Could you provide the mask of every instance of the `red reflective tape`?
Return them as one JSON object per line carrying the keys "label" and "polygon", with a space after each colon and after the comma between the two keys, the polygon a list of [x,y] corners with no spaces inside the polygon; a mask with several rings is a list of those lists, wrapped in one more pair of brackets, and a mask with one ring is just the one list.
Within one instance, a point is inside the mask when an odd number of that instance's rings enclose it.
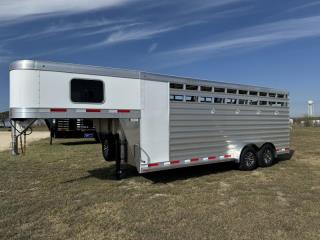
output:
{"label": "red reflective tape", "polygon": [[101,112],[101,109],[86,109],[86,112]]}
{"label": "red reflective tape", "polygon": [[180,160],[174,160],[170,161],[170,164],[179,164],[180,162]]}
{"label": "red reflective tape", "polygon": [[190,161],[193,162],[199,161],[199,158],[191,158]]}
{"label": "red reflective tape", "polygon": [[68,110],[64,108],[52,108],[51,107],[50,112],[65,112]]}
{"label": "red reflective tape", "polygon": [[159,163],[152,163],[148,164],[148,167],[154,167],[159,166]]}
{"label": "red reflective tape", "polygon": [[120,109],[116,111],[119,113],[128,113],[131,111],[127,109]]}
{"label": "red reflective tape", "polygon": [[224,158],[231,158],[231,155],[224,155]]}
{"label": "red reflective tape", "polygon": [[210,156],[209,155],[208,160],[216,160],[217,157],[215,156]]}

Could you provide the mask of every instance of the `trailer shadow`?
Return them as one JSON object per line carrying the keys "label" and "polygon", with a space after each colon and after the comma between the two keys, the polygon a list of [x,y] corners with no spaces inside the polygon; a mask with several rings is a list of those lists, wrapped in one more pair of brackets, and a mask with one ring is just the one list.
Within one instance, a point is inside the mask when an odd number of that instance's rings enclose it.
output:
{"label": "trailer shadow", "polygon": [[[117,180],[115,175],[116,169],[115,165],[111,165],[106,167],[89,170],[88,171],[88,175],[81,177],[73,179],[68,180],[61,183],[71,183],[81,181],[92,178],[100,179],[101,180]],[[124,172],[124,174],[121,179],[127,179],[140,176],[135,167],[127,165],[124,165],[122,168]]]}
{"label": "trailer shadow", "polygon": [[65,146],[70,146],[85,145],[94,144],[98,144],[97,142],[93,140],[94,141],[75,141],[67,142],[59,143]]}
{"label": "trailer shadow", "polygon": [[175,169],[158,172],[147,173],[142,176],[149,180],[150,180],[154,183],[168,183],[181,180],[185,180],[194,178],[198,178],[204,176],[214,174],[218,174],[234,170],[236,169],[236,167],[235,163],[231,162],[223,162],[225,163],[220,163],[208,165],[195,166],[184,168]]}
{"label": "trailer shadow", "polygon": [[[123,165],[122,167],[124,174],[121,179],[127,179],[137,177],[142,177],[155,183],[168,183],[180,180],[185,180],[194,178],[198,178],[204,176],[214,174],[219,174],[233,170],[237,170],[237,165],[233,162],[225,162],[221,163],[207,165],[195,166],[191,167],[175,169],[160,171],[162,172],[156,172],[146,173],[140,176],[135,167],[127,165]],[[115,173],[115,165],[111,165],[103,168],[99,168],[88,171],[88,175],[79,178],[73,179],[63,182],[64,183],[70,183],[88,179],[91,178],[96,178],[102,180],[116,180]],[[283,161],[290,160],[294,154],[294,150],[291,150],[290,153],[283,155],[277,159],[276,166],[278,161]]]}
{"label": "trailer shadow", "polygon": [[[236,165],[232,162],[226,162],[224,163],[219,163],[210,165],[196,166],[185,168],[166,170],[158,172],[146,173],[141,175],[137,172],[136,168],[128,165],[122,168],[124,173],[121,179],[128,179],[136,177],[141,177],[145,179],[153,182],[154,184],[159,183],[166,183],[194,178],[196,178],[207,175],[221,173],[229,171],[236,169]],[[116,180],[115,173],[116,170],[115,165],[112,165],[107,167],[94,169],[88,171],[88,175],[81,177],[73,179],[68,180],[61,183],[71,183],[86,180],[90,178],[96,178],[102,180]]]}

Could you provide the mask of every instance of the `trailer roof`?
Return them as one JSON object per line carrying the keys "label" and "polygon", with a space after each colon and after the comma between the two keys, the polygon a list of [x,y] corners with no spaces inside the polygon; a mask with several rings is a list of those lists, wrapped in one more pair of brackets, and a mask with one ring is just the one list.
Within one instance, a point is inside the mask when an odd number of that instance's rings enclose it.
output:
{"label": "trailer roof", "polygon": [[121,69],[106,67],[86,65],[75,64],[65,63],[60,63],[47,61],[27,60],[19,60],[10,64],[9,70],[33,70],[50,71],[72,73],[92,75],[108,76],[149,80],[156,81],[169,82],[191,84],[225,87],[236,88],[240,88],[248,90],[267,91],[274,91],[283,93],[288,94],[287,90],[282,90],[270,88],[239,84],[207,80],[203,80],[185,77],[176,76],[150,73],[142,71],[133,70]]}

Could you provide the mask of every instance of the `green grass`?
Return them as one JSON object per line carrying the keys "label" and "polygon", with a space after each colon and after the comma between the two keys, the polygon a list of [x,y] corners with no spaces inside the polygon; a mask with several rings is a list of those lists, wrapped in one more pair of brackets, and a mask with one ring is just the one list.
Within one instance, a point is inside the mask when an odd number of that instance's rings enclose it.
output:
{"label": "green grass", "polygon": [[0,239],[180,239],[318,239],[320,235],[320,147],[320,129],[297,129],[293,132],[292,145],[296,155],[290,160],[280,162],[269,168],[246,172],[237,171],[232,164],[228,163],[174,170],[140,176],[130,167],[128,177],[120,181],[113,180],[114,166],[102,159],[99,144],[90,144],[90,141],[74,140],[58,140],[50,147],[47,141],[40,141],[29,146],[26,156],[12,157],[6,152],[0,152]]}

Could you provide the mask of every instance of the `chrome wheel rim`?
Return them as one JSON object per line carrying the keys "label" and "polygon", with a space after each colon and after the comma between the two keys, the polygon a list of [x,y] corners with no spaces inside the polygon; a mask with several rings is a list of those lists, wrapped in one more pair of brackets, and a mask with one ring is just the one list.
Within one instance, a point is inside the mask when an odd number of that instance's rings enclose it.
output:
{"label": "chrome wheel rim", "polygon": [[270,149],[266,149],[263,154],[263,158],[266,163],[268,163],[272,162],[273,156],[272,151]]}
{"label": "chrome wheel rim", "polygon": [[252,152],[247,152],[244,157],[246,164],[248,167],[253,167],[255,165],[256,161],[256,157],[254,153]]}

